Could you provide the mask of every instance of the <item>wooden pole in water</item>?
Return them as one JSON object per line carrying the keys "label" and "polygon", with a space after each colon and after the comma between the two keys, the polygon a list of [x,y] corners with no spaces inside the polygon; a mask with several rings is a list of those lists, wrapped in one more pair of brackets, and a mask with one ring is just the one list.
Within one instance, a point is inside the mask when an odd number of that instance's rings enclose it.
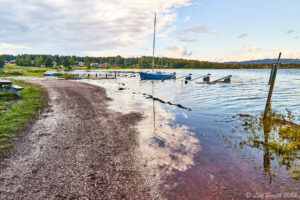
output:
{"label": "wooden pole in water", "polygon": [[271,82],[272,76],[275,66],[275,64],[272,64],[272,67],[269,79],[269,83],[268,83],[270,86]]}
{"label": "wooden pole in water", "polygon": [[265,119],[270,109],[271,103],[272,94],[275,82],[277,71],[278,68],[280,64],[281,53],[280,51],[277,63],[277,65],[275,65],[273,71],[272,69],[271,74],[270,87],[269,92],[266,104],[264,114],[264,119]]}

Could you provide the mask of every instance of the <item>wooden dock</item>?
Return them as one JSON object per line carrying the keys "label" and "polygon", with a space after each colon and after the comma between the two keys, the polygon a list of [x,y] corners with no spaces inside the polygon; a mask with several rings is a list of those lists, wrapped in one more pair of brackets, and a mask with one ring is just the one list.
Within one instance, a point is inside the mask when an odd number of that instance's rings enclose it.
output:
{"label": "wooden dock", "polygon": [[137,73],[139,72],[129,71],[104,71],[98,72],[90,71],[92,72],[80,73],[78,74],[72,73],[69,75],[73,78],[71,79],[92,79],[96,80],[105,79],[115,79],[119,77],[126,77],[130,78],[133,77],[137,77]]}

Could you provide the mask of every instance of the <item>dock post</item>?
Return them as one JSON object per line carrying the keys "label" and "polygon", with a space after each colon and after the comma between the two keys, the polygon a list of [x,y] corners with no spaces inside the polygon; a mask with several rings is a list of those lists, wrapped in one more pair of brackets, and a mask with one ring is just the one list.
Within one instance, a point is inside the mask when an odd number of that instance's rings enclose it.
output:
{"label": "dock post", "polygon": [[267,100],[265,108],[264,115],[263,119],[265,119],[270,109],[271,103],[272,94],[275,82],[277,71],[278,68],[280,64],[281,53],[280,51],[277,63],[271,71],[270,82],[269,80],[270,84],[270,87]]}

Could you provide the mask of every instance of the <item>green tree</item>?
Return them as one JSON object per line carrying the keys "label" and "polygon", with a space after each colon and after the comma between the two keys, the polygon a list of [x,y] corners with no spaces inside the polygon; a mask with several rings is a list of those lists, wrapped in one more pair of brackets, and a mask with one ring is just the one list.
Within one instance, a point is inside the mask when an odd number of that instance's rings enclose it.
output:
{"label": "green tree", "polygon": [[61,65],[61,60],[59,56],[57,55],[56,54],[54,59],[55,61],[57,66]]}
{"label": "green tree", "polygon": [[19,66],[26,66],[25,63],[25,59],[23,58],[17,58],[16,60],[16,64]]}
{"label": "green tree", "polygon": [[25,61],[25,65],[28,66],[32,66],[32,61],[30,57],[28,56],[26,56]]}
{"label": "green tree", "polygon": [[70,70],[71,66],[70,68],[71,64],[70,59],[69,57],[64,57],[62,60],[62,65],[66,68],[68,69],[66,70]]}
{"label": "green tree", "polygon": [[36,56],[38,57],[35,57],[34,61],[34,65],[37,67],[40,67],[42,63],[41,59],[39,58],[41,57]]}
{"label": "green tree", "polygon": [[48,56],[45,60],[45,67],[52,67],[52,61],[50,57]]}
{"label": "green tree", "polygon": [[0,69],[3,68],[4,68],[5,63],[4,56],[0,56]]}
{"label": "green tree", "polygon": [[75,61],[74,61],[73,57],[70,57],[69,60],[71,66],[74,66]]}
{"label": "green tree", "polygon": [[91,62],[89,57],[85,57],[84,60],[84,62],[88,69],[90,69],[90,66]]}

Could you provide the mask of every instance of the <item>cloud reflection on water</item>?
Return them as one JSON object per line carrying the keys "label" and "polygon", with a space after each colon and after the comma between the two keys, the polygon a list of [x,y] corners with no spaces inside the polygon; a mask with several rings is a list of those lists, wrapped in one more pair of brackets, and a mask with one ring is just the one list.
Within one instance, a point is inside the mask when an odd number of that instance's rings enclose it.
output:
{"label": "cloud reflection on water", "polygon": [[166,111],[159,102],[155,102],[155,124],[154,126],[153,109],[153,101],[145,99],[142,94],[137,91],[133,92],[129,88],[125,90],[118,90],[119,82],[115,80],[85,80],[83,81],[106,88],[108,96],[114,100],[110,104],[110,108],[119,112],[128,113],[133,111],[143,113],[144,118],[137,127],[140,134],[140,149],[144,160],[148,167],[158,173],[158,178],[162,178],[168,175],[172,174],[173,170],[184,171],[194,165],[194,154],[201,150],[200,141],[190,129],[188,126],[176,124],[176,117],[175,113]]}
{"label": "cloud reflection on water", "polygon": [[[193,132],[190,131],[188,127],[184,125],[174,124],[173,123],[176,117],[174,113],[168,112],[162,108],[160,104],[156,103],[155,106],[156,119],[155,128],[153,121],[153,114],[149,108],[151,109],[149,105],[147,107],[148,112],[146,114],[145,112],[146,118],[139,124],[141,148],[144,155],[148,162],[148,165],[159,170],[162,176],[171,174],[173,170],[184,171],[194,165],[194,154],[201,150],[200,141],[195,137]],[[149,101],[144,104],[151,104]]]}

